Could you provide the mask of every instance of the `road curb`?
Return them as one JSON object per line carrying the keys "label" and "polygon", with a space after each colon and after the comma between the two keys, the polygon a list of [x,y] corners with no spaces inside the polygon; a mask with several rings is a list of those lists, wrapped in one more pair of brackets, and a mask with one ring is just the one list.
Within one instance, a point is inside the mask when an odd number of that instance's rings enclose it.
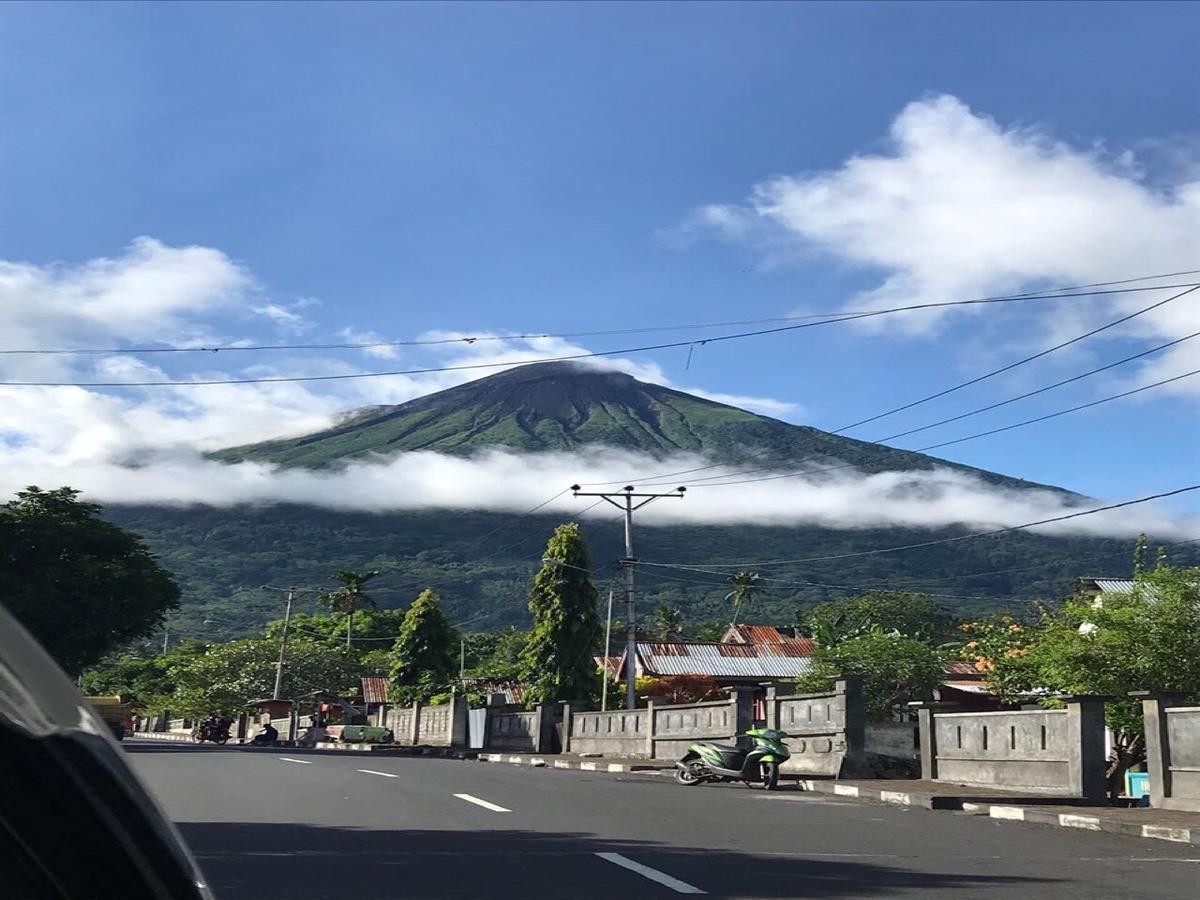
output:
{"label": "road curb", "polygon": [[608,763],[602,760],[569,760],[553,759],[548,762],[546,758],[494,753],[478,753],[478,760],[482,762],[498,762],[542,768],[566,769],[607,773],[654,772],[665,767],[652,764],[620,763]]}
{"label": "road curb", "polygon": [[478,756],[478,751],[432,747],[405,747],[363,743],[320,742],[313,749],[321,752],[366,753],[373,755],[408,756],[418,756],[464,760],[472,760]]}

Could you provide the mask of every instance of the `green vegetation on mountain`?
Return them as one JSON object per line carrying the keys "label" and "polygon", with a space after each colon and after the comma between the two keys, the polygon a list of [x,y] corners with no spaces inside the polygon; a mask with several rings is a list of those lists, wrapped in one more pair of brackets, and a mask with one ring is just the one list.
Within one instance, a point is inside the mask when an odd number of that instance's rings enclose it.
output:
{"label": "green vegetation on mountain", "polygon": [[1018,490],[1046,486],[936,459],[922,454],[880,446],[781,421],[633,378],[625,373],[600,370],[572,363],[543,363],[519,367],[401,404],[368,408],[350,414],[332,428],[314,434],[227,449],[211,455],[217,460],[270,462],[286,466],[326,467],[371,455],[423,450],[462,455],[497,447],[523,451],[573,450],[590,445],[604,445],[661,457],[680,452],[702,453],[714,461],[756,467],[809,463],[849,464],[865,472],[892,470],[929,470],[936,466],[974,475],[989,483]]}
{"label": "green vegetation on mountain", "polygon": [[[370,591],[384,610],[407,605],[419,590],[432,585],[451,624],[471,622],[476,629],[529,628],[528,580],[539,564],[538,552],[563,517],[452,510],[416,510],[372,514],[283,504],[269,507],[189,508],[109,506],[105,517],[140,534],[185,588],[184,607],[170,618],[171,631],[213,639],[245,635],[280,614],[279,597],[256,590],[260,584],[295,584],[327,592],[332,569],[381,572]],[[359,411],[326,432],[218,452],[217,459],[271,462],[287,466],[332,467],[370,455],[420,450],[462,455],[500,447],[523,451],[572,450],[600,444],[664,457],[683,450],[752,468],[771,465],[809,469],[808,461],[852,464],[863,471],[953,469],[1015,491],[1041,486],[772,419],[610,372],[568,364],[538,364],[510,370],[404,404]],[[1127,575],[1130,561],[1126,541],[1018,532],[905,552],[763,569],[747,617],[788,625],[817,603],[875,589],[927,591],[958,615],[1024,609],[1032,598],[1064,596],[1079,575]],[[836,555],[963,534],[965,528],[832,528],[740,525],[639,526],[638,553],[647,560],[693,563]],[[707,622],[728,622],[733,610],[729,578],[643,567],[639,574],[639,608],[645,612],[662,603],[679,609],[691,632]],[[601,595],[619,587],[615,562],[624,554],[619,522],[608,516],[581,520]],[[1067,503],[1084,502],[1080,496],[1060,491]],[[1200,557],[1194,546],[1181,564]]]}

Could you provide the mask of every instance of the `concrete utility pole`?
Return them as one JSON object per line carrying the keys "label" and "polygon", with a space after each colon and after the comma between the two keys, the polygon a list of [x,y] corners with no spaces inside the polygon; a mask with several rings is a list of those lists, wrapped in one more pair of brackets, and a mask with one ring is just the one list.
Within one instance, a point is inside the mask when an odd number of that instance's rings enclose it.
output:
{"label": "concrete utility pole", "polygon": [[602,713],[607,710],[607,684],[609,671],[608,660],[610,656],[613,597],[613,591],[609,589],[608,596],[604,651],[604,664],[602,674],[602,686],[601,709]]}
{"label": "concrete utility pole", "polygon": [[[294,587],[282,588],[262,584],[261,589],[286,594],[286,606],[281,638],[280,647],[272,699],[278,700],[282,699],[281,694],[282,678],[294,598],[296,593],[301,590]],[[310,593],[315,591],[306,591]]]}
{"label": "concrete utility pole", "polygon": [[666,497],[682,498],[687,488],[679,487],[669,493],[634,493],[634,486],[627,486],[618,492],[580,492],[580,485],[576,484],[571,487],[574,497],[599,497],[623,511],[625,528],[625,556],[623,563],[625,570],[625,586],[627,617],[626,666],[627,689],[626,694],[626,709],[636,709],[636,628],[634,586],[634,571],[636,564],[633,546],[633,512],[658,499]]}

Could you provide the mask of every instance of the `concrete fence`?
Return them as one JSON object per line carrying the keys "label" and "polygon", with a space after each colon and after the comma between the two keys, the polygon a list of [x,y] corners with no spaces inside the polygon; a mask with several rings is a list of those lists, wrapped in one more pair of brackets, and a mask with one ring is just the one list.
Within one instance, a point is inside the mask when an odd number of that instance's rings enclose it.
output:
{"label": "concrete fence", "polygon": [[[557,727],[559,720],[559,704],[546,703],[537,705],[532,711],[526,711],[504,704],[490,704],[487,708],[484,739],[484,749],[508,750],[518,752],[552,753],[558,751],[559,735]],[[564,722],[569,723],[569,714]]]}
{"label": "concrete fence", "polygon": [[846,676],[835,680],[827,692],[792,695],[778,695],[774,687],[767,690],[766,713],[766,726],[789,734],[786,740],[792,754],[782,767],[783,772],[827,775],[835,777],[857,777],[865,773],[864,749],[866,733],[866,719],[861,680],[856,677]]}
{"label": "concrete fence", "polygon": [[407,746],[427,746],[466,747],[469,707],[465,697],[455,695],[449,704],[429,705],[416,702],[409,706],[389,708],[382,716],[383,724],[393,732],[393,739],[396,743]]}
{"label": "concrete fence", "polygon": [[1076,797],[1102,803],[1106,796],[1104,698],[1093,696],[1062,696],[1066,708],[992,712],[956,712],[954,704],[938,703],[911,704],[919,711],[922,778],[968,785]]}
{"label": "concrete fence", "polygon": [[598,712],[573,711],[568,703],[563,718],[564,752],[598,754],[606,756],[639,758],[649,757],[652,751],[649,741],[649,710],[645,709]]}
{"label": "concrete fence", "polygon": [[1151,806],[1200,812],[1200,707],[1185,705],[1185,695],[1169,693],[1136,692],[1132,696],[1142,701],[1147,765],[1150,781]]}

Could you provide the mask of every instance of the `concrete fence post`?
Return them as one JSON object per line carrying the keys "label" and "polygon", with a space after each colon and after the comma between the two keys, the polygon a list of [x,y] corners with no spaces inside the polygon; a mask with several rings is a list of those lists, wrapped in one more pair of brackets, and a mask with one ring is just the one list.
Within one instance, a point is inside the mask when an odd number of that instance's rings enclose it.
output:
{"label": "concrete fence post", "polygon": [[1068,755],[1068,776],[1070,792],[1074,795],[1102,803],[1107,797],[1105,738],[1105,701],[1110,698],[1099,695],[1061,695],[1056,698],[1065,703],[1067,714]]}
{"label": "concrete fence post", "polygon": [[572,705],[568,700],[561,703],[561,726],[562,730],[561,747],[561,752],[566,753],[571,752],[572,710]]}
{"label": "concrete fence post", "polygon": [[864,690],[862,677],[857,675],[845,675],[836,679],[834,683],[835,692],[839,695],[842,708],[847,759],[857,762],[865,751],[866,715]]}
{"label": "concrete fence post", "polygon": [[448,712],[448,746],[455,748],[464,748],[468,746],[469,740],[469,701],[465,695],[453,692],[450,701],[450,708]]}
{"label": "concrete fence post", "polygon": [[935,716],[937,712],[950,712],[959,708],[960,704],[949,702],[909,702],[909,708],[917,710],[918,715],[921,764],[921,779],[931,781],[938,779],[938,753]]}
{"label": "concrete fence post", "polygon": [[1141,700],[1145,735],[1146,768],[1149,775],[1151,806],[1158,808],[1164,806],[1164,800],[1172,795],[1170,746],[1167,726],[1166,709],[1183,704],[1187,698],[1184,693],[1168,692],[1136,691],[1129,694],[1132,698]]}
{"label": "concrete fence post", "polygon": [[734,723],[734,743],[741,747],[748,742],[742,737],[748,730],[754,728],[754,699],[755,689],[747,687],[733,687],[728,689],[731,695],[730,702],[732,708]]}
{"label": "concrete fence post", "polygon": [[540,703],[535,706],[532,738],[533,752],[538,753],[550,753],[553,749],[554,717],[555,703]]}
{"label": "concrete fence post", "polygon": [[421,738],[421,727],[420,722],[422,705],[420,701],[414,701],[411,708],[412,709],[411,730],[409,735],[412,746],[418,746]]}
{"label": "concrete fence post", "polygon": [[655,702],[652,700],[648,700],[646,710],[646,719],[647,723],[646,734],[646,752],[647,758],[656,758],[655,745],[655,737],[656,715]]}
{"label": "concrete fence post", "polygon": [[766,728],[779,730],[779,721],[777,696],[778,692],[776,686],[772,685],[767,688],[766,695]]}

